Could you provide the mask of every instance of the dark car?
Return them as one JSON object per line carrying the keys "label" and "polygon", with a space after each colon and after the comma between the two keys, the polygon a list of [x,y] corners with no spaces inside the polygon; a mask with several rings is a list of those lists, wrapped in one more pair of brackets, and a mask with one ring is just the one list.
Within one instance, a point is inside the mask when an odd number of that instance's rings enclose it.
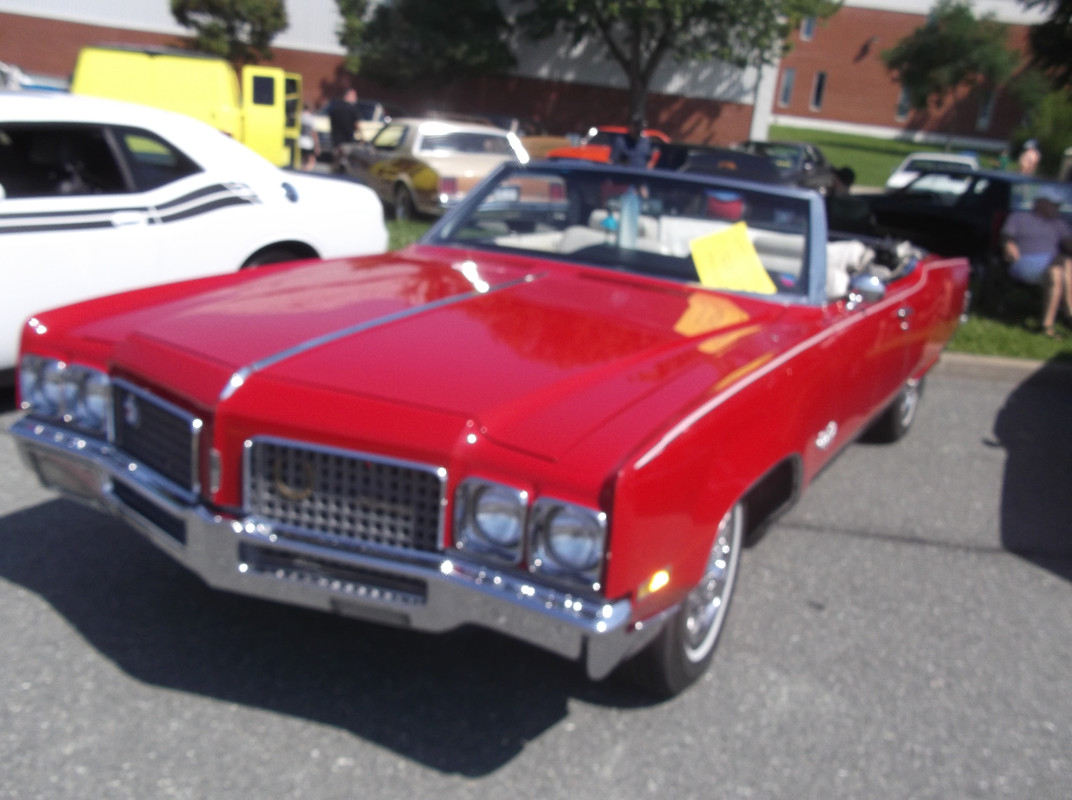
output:
{"label": "dark car", "polygon": [[773,184],[785,184],[786,182],[776,167],[768,158],[732,149],[690,144],[673,143],[661,146],[658,160],[655,166],[659,169],[669,169],[690,173],[712,175]]}
{"label": "dark car", "polygon": [[983,171],[968,174],[954,170],[925,172],[899,190],[884,195],[856,195],[849,197],[827,197],[827,206],[830,228],[840,232],[904,238],[934,253],[950,256],[965,256],[971,260],[977,281],[978,300],[985,304],[1004,278],[1000,234],[1002,226],[1010,213],[1031,208],[1040,191],[1047,189],[1064,197],[1058,212],[1072,225],[1072,185],[1009,172]]}
{"label": "dark car", "polygon": [[817,190],[823,194],[830,194],[837,180],[834,167],[826,158],[818,147],[806,142],[778,141],[761,141],[749,140],[737,145],[736,149],[770,159],[781,174],[785,181],[794,185]]}

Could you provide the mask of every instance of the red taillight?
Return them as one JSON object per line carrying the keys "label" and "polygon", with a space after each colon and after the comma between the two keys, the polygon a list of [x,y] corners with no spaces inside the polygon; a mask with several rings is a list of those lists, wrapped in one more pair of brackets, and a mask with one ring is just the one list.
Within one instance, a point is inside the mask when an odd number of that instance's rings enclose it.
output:
{"label": "red taillight", "polygon": [[458,183],[456,178],[446,177],[439,178],[439,191],[440,195],[455,196],[458,192]]}
{"label": "red taillight", "polygon": [[549,188],[549,196],[552,201],[561,201],[566,199],[565,185],[561,183],[552,183]]}

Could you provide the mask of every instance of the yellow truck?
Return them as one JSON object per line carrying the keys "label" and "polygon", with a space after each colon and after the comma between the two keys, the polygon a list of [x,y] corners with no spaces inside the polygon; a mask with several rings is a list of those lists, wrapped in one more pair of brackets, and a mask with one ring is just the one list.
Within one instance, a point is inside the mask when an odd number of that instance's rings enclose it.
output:
{"label": "yellow truck", "polygon": [[180,112],[203,120],[248,146],[278,166],[300,166],[299,139],[301,119],[301,76],[276,67],[247,65],[242,69],[241,79],[232,65],[222,58],[176,49],[111,45],[85,47],[79,53],[71,84],[72,93],[119,99]]}

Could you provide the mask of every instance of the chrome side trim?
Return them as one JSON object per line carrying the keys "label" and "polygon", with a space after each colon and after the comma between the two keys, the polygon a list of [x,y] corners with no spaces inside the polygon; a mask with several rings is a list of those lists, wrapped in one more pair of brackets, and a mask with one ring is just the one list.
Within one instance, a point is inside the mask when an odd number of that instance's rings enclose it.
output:
{"label": "chrome side trim", "polygon": [[430,311],[466,301],[490,292],[500,291],[527,282],[527,276],[493,286],[485,292],[475,291],[455,295],[393,313],[321,335],[304,341],[239,368],[231,377],[221,391],[219,398],[221,402],[229,398],[255,373],[261,371],[290,358],[324,345],[370,330]]}

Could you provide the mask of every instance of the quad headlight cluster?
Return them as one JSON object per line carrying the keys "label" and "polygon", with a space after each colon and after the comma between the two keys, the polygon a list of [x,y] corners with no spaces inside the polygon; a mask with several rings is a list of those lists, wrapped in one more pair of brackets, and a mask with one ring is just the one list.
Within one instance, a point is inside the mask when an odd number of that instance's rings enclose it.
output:
{"label": "quad headlight cluster", "polygon": [[601,511],[549,498],[537,498],[533,503],[528,492],[504,485],[477,479],[468,479],[459,487],[455,505],[455,546],[497,563],[526,566],[531,571],[590,588],[598,588],[606,542],[606,515]]}
{"label": "quad headlight cluster", "polygon": [[22,408],[38,416],[49,417],[85,431],[105,435],[107,431],[111,413],[111,389],[110,380],[106,373],[85,366],[27,354],[22,357],[18,376]]}

